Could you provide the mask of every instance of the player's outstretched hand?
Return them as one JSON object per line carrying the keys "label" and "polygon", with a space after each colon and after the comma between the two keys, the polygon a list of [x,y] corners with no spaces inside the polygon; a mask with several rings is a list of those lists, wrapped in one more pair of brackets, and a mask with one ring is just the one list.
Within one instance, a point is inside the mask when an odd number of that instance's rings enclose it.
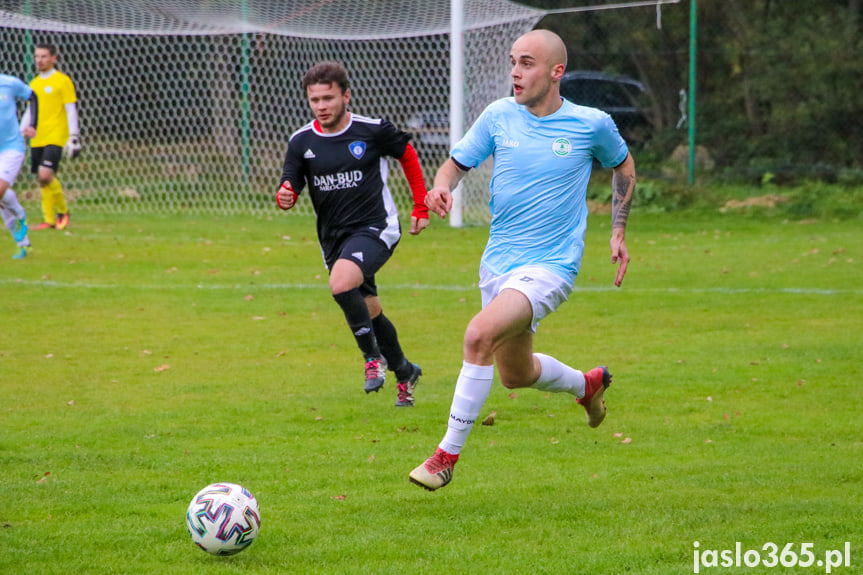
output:
{"label": "player's outstretched hand", "polygon": [[277,205],[283,210],[291,209],[296,203],[298,197],[292,188],[289,182],[285,181],[278,190],[276,197]]}
{"label": "player's outstretched hand", "polygon": [[36,129],[31,126],[28,126],[21,131],[22,135],[27,138],[34,138],[36,135]]}
{"label": "player's outstretched hand", "polygon": [[417,235],[429,225],[429,218],[418,218],[412,215],[411,220],[410,234]]}
{"label": "player's outstretched hand", "polygon": [[452,194],[448,188],[442,187],[435,187],[428,191],[425,202],[428,209],[443,218],[451,210],[453,201]]}
{"label": "player's outstretched hand", "polygon": [[618,271],[614,282],[615,286],[620,287],[625,276],[630,258],[625,241],[624,232],[624,228],[614,228],[610,242],[611,252],[611,261],[618,264]]}
{"label": "player's outstretched hand", "polygon": [[76,134],[71,134],[63,148],[63,153],[67,159],[74,159],[80,155],[83,146],[80,139],[80,136]]}

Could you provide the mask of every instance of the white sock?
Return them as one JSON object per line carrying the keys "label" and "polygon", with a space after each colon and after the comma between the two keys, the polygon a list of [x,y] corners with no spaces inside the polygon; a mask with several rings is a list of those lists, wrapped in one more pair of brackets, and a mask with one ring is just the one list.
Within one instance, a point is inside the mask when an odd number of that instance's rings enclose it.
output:
{"label": "white sock", "polygon": [[5,202],[0,202],[0,215],[2,215],[2,219],[5,226],[6,226],[10,233],[14,234],[14,231],[16,227],[17,219],[11,209],[7,209]]}
{"label": "white sock", "polygon": [[23,207],[18,200],[15,191],[8,187],[2,198],[0,198],[0,206],[9,211],[19,220],[27,217]]}
{"label": "white sock", "polygon": [[[0,214],[6,227],[10,233],[14,235],[18,220],[26,218],[26,214],[15,193],[11,188],[8,188],[0,200]],[[16,243],[20,247],[30,247],[31,244],[28,237],[26,236]]]}
{"label": "white sock", "polygon": [[554,393],[565,392],[580,398],[585,395],[585,380],[583,372],[572,368],[556,359],[547,355],[536,353],[534,355],[539,360],[541,367],[541,373],[539,379],[531,386],[538,390],[549,391]]}
{"label": "white sock", "polygon": [[456,385],[446,434],[438,447],[450,454],[459,454],[490,392],[493,380],[494,366],[481,366],[463,362],[463,366],[460,372]]}

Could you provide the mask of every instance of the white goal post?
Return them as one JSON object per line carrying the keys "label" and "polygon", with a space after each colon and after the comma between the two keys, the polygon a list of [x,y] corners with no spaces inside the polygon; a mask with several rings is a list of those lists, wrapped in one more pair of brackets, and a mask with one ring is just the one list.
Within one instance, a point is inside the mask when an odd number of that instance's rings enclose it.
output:
{"label": "white goal post", "polygon": [[[60,173],[75,210],[105,211],[279,214],[272,203],[289,135],[311,118],[299,84],[303,72],[320,59],[343,61],[349,72],[352,94],[351,109],[363,115],[386,118],[412,134],[428,185],[449,150],[452,1],[420,2],[413,0],[222,0],[178,2],[174,0],[71,0],[55,1],[12,0],[0,4],[0,70],[28,81],[33,77],[32,50],[38,42],[56,44],[60,55],[57,67],[73,79],[78,94],[83,150],[81,158],[63,164]],[[463,78],[463,125],[469,125],[489,102],[509,94],[507,47],[521,34],[533,28],[545,12],[504,0],[458,0],[462,20]],[[488,170],[481,169],[465,182],[462,200],[465,222],[487,222]],[[389,180],[404,215],[412,199],[407,184],[398,172]],[[29,180],[33,200],[38,194],[34,180],[21,174],[18,187],[25,192]],[[297,205],[300,213],[312,213],[306,197]]]}

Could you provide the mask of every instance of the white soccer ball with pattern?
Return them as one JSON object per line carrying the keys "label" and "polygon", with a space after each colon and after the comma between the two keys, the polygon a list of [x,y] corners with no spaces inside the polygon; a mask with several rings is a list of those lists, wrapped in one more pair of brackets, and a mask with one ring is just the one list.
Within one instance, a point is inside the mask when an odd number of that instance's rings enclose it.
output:
{"label": "white soccer ball with pattern", "polygon": [[216,483],[207,486],[197,493],[189,505],[186,518],[189,531],[193,541],[203,550],[214,555],[233,555],[246,549],[254,540],[258,534],[261,522],[258,503],[253,494],[240,485],[229,483]]}

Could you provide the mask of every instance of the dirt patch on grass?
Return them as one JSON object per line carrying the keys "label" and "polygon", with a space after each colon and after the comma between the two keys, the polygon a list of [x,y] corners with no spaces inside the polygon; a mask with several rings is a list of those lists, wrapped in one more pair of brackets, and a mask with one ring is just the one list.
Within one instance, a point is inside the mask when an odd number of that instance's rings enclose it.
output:
{"label": "dirt patch on grass", "polygon": [[752,207],[760,207],[773,208],[780,204],[786,203],[790,200],[783,196],[775,194],[767,194],[767,195],[749,198],[742,200],[729,200],[718,211],[725,212],[731,209],[736,209]]}
{"label": "dirt patch on grass", "polygon": [[589,213],[610,214],[612,207],[611,203],[603,203],[588,199],[586,202],[588,209]]}

